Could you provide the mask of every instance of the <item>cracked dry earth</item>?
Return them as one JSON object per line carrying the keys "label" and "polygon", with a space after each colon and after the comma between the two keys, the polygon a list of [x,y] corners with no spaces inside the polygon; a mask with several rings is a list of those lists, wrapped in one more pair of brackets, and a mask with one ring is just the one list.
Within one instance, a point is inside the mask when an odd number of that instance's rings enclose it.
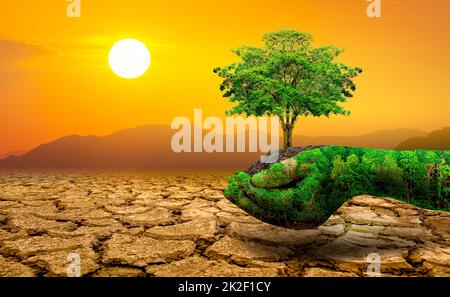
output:
{"label": "cracked dry earth", "polygon": [[368,255],[375,252],[381,257],[381,272],[383,276],[450,276],[450,213],[424,210],[394,200],[364,196],[354,198],[347,203],[320,228],[308,230],[289,230],[265,224],[248,215],[224,198],[222,193],[229,173],[76,173],[16,173],[0,173],[0,276],[66,276],[68,263],[67,256],[75,252],[81,257],[81,275],[86,276],[361,276],[367,275]]}

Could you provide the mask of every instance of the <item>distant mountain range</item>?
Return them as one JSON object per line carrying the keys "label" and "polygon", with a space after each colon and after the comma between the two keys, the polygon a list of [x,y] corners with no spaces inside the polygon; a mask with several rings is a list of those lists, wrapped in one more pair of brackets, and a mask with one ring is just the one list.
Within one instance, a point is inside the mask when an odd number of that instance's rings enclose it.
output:
{"label": "distant mountain range", "polygon": [[[177,131],[171,130],[169,126],[148,125],[119,131],[111,135],[102,137],[92,136],[81,136],[75,135],[61,138],[52,142],[41,145],[21,156],[10,156],[0,161],[0,168],[15,169],[25,168],[30,169],[163,169],[180,170],[223,169],[237,170],[246,169],[260,157],[261,153],[174,153],[171,148],[171,137]],[[294,145],[298,146],[311,144],[316,145],[337,145],[391,149],[408,139],[427,136],[425,132],[412,129],[397,129],[377,132],[358,136],[344,137],[316,137],[294,136]]]}
{"label": "distant mountain range", "polygon": [[7,158],[7,157],[15,155],[15,156],[19,156],[24,154],[28,151],[24,150],[19,150],[15,151],[5,153],[1,154],[0,155],[0,160],[3,159]]}
{"label": "distant mountain range", "polygon": [[413,137],[406,140],[400,143],[395,149],[402,150],[421,149],[444,150],[450,150],[450,127],[447,127],[440,130],[434,131],[429,134],[425,136],[420,137]]}
{"label": "distant mountain range", "polygon": [[102,137],[92,136],[82,136],[74,135],[61,138],[49,143],[41,145],[21,156],[10,156],[0,161],[0,168],[53,169],[175,169],[179,170],[204,169],[220,169],[243,168],[249,167],[260,154],[254,153],[219,153],[215,154],[201,153],[174,153],[171,148],[171,138],[175,131],[168,126],[147,125],[140,127],[122,130],[110,135]]}
{"label": "distant mountain range", "polygon": [[383,130],[367,134],[356,136],[323,136],[319,137],[295,136],[294,141],[295,145],[299,146],[310,145],[336,145],[354,147],[385,149],[393,149],[397,147],[399,143],[412,137],[422,137],[427,135],[426,132],[415,129],[394,129],[390,130]]}

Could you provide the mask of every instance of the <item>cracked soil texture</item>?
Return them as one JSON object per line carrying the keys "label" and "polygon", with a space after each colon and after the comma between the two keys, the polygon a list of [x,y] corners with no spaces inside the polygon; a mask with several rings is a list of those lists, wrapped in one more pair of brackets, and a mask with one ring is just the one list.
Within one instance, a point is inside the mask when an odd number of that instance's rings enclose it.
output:
{"label": "cracked soil texture", "polygon": [[346,203],[321,227],[308,230],[289,230],[264,223],[250,216],[227,200],[222,193],[226,186],[229,173],[63,173],[56,172],[41,173],[5,172],[0,174],[0,276],[67,276],[68,254],[77,253],[81,260],[80,271],[82,276],[308,276],[366,276],[371,259],[368,255],[376,253],[379,257],[382,276],[450,276],[450,213],[425,210],[391,199],[366,196],[355,197]]}

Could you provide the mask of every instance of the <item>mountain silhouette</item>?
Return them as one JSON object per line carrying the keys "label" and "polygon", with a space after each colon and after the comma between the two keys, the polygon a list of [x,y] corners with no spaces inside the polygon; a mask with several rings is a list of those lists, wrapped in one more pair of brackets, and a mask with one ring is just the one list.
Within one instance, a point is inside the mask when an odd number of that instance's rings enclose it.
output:
{"label": "mountain silhouette", "polygon": [[15,155],[15,156],[19,156],[24,154],[28,151],[24,150],[17,150],[15,151],[9,152],[0,154],[0,160],[3,159],[7,158],[7,157]]}
{"label": "mountain silhouette", "polygon": [[422,149],[443,150],[450,150],[450,127],[447,127],[440,130],[434,131],[427,135],[422,137],[413,137],[406,140],[400,143],[395,149],[402,150]]}
{"label": "mountain silhouette", "polygon": [[[61,138],[49,143],[41,145],[21,156],[10,156],[0,161],[0,168],[7,169],[121,169],[157,169],[180,170],[224,169],[237,170],[246,169],[260,157],[262,153],[174,153],[171,148],[171,137],[178,131],[172,130],[169,126],[155,125],[148,125],[122,130],[107,136],[100,137],[96,136],[82,136],[74,135]],[[294,145],[318,144],[331,145],[342,145],[360,147],[393,148],[399,143],[413,136],[419,136],[427,134],[418,130],[406,129],[400,129],[377,132],[359,136],[347,137],[316,137],[294,136]]]}
{"label": "mountain silhouette", "polygon": [[110,135],[102,137],[94,136],[84,136],[74,135],[61,138],[49,143],[41,145],[21,156],[11,156],[0,161],[0,168],[60,169],[185,169],[220,169],[243,168],[250,165],[262,154],[254,153],[217,153],[213,154],[205,153],[174,153],[171,148],[171,138],[176,131],[167,126],[147,125],[134,128],[122,130]]}
{"label": "mountain silhouette", "polygon": [[409,138],[425,136],[428,133],[415,129],[394,129],[390,130],[383,130],[357,136],[321,136],[317,137],[301,136],[294,136],[294,142],[297,146],[314,145],[333,145],[368,148],[385,149],[392,149],[397,148],[398,144]]}

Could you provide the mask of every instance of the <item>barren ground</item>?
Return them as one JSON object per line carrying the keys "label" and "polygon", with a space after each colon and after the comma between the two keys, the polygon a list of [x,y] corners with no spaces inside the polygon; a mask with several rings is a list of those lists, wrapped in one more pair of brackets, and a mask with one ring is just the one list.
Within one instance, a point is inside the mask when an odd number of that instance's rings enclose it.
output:
{"label": "barren ground", "polygon": [[377,253],[381,261],[381,273],[386,276],[450,276],[450,213],[423,210],[394,200],[364,196],[354,198],[344,205],[324,226],[309,230],[289,230],[265,224],[248,215],[224,198],[222,194],[229,173],[4,173],[0,173],[0,276],[66,276],[69,254],[76,253],[81,257],[81,275],[86,276],[365,276],[371,261],[370,254]]}

